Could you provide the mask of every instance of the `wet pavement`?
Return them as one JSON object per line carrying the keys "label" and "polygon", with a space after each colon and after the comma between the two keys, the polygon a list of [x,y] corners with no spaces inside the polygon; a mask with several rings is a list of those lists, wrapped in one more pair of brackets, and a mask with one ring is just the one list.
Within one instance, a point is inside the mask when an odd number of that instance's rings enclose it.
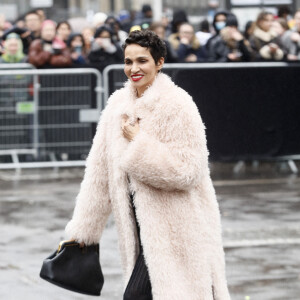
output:
{"label": "wet pavement", "polygon": [[[227,277],[232,300],[300,300],[300,176],[294,175],[285,167],[274,164],[248,165],[235,175],[232,171],[234,165],[213,163],[211,169],[222,215],[223,232],[227,267]],[[50,170],[27,170],[18,175],[12,171],[0,171],[0,299],[50,300],[93,299],[90,297],[70,292],[54,286],[38,277],[42,261],[46,257],[55,249],[64,236],[64,228],[71,216],[84,169],[64,169],[57,172]],[[99,299],[110,300],[122,300],[122,282],[120,260],[117,243],[117,234],[111,218],[101,240],[101,262],[105,279],[102,295]]]}

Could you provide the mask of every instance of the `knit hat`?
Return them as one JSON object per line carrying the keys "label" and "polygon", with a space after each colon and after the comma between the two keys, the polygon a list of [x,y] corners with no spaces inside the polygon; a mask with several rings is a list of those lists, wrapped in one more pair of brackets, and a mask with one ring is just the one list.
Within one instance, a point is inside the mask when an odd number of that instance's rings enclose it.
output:
{"label": "knit hat", "polygon": [[53,25],[56,29],[56,23],[52,20],[48,19],[44,21],[43,22],[41,26],[41,30],[42,29],[47,25]]}
{"label": "knit hat", "polygon": [[93,22],[92,22],[94,27],[99,27],[100,24],[100,27],[103,23],[104,25],[105,20],[107,19],[107,15],[106,14],[102,12],[100,12],[96,13],[93,17]]}
{"label": "knit hat", "polygon": [[142,12],[145,13],[149,11],[152,11],[152,9],[150,5],[146,4],[145,3],[142,7]]}

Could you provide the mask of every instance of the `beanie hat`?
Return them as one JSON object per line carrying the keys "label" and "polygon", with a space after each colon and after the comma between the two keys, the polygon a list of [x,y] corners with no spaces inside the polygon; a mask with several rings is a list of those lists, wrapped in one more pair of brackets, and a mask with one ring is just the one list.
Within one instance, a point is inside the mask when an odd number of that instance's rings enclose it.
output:
{"label": "beanie hat", "polygon": [[44,21],[43,22],[41,26],[41,30],[42,29],[47,25],[53,25],[56,29],[56,23],[52,20],[48,19]]}
{"label": "beanie hat", "polygon": [[152,11],[152,9],[150,5],[146,4],[145,3],[142,7],[142,12],[145,13],[149,11]]}

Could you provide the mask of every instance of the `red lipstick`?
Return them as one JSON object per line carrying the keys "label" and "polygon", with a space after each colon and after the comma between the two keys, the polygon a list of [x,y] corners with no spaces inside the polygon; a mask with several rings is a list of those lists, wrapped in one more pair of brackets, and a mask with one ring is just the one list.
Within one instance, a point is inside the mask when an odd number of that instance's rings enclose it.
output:
{"label": "red lipstick", "polygon": [[134,81],[138,81],[142,79],[144,75],[140,74],[134,74],[136,75],[131,75],[132,80]]}

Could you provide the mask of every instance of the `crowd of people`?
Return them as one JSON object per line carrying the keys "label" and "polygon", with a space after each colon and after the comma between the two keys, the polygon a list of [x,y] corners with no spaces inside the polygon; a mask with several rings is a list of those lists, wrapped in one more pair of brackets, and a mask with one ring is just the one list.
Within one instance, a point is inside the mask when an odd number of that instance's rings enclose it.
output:
{"label": "crowd of people", "polygon": [[206,18],[200,24],[196,31],[194,25],[190,24],[184,10],[174,11],[172,20],[165,16],[158,22],[153,22],[153,13],[150,5],[143,5],[141,11],[134,14],[124,11],[120,12],[117,16],[108,16],[101,12],[95,14],[91,26],[82,28],[80,32],[74,32],[68,20],[56,23],[55,21],[47,19],[43,10],[39,9],[30,11],[12,23],[6,21],[4,15],[0,16],[0,63],[19,63],[28,62],[38,68],[65,67],[76,67],[93,66],[102,70],[108,65],[123,62],[122,45],[130,32],[134,30],[152,30],[164,41],[167,47],[166,63],[213,62],[240,62],[263,61],[300,61],[300,9],[295,12],[293,18],[288,18],[289,12],[283,10],[277,15],[267,11],[260,12],[255,21],[248,21],[243,31],[240,30],[237,17],[231,12],[225,11],[216,11],[211,25]]}

